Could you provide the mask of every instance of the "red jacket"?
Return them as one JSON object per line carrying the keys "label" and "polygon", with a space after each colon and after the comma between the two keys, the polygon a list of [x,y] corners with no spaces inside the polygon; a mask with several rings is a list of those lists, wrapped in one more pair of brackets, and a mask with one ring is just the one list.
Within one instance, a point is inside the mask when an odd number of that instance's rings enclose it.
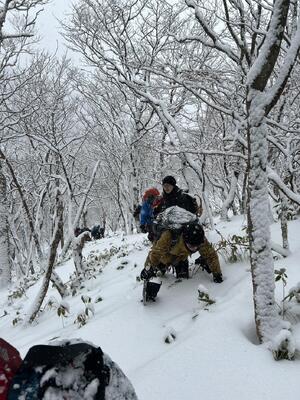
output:
{"label": "red jacket", "polygon": [[15,374],[20,365],[22,361],[18,351],[12,346],[4,340],[0,338],[0,400],[7,400],[7,394],[10,382]]}

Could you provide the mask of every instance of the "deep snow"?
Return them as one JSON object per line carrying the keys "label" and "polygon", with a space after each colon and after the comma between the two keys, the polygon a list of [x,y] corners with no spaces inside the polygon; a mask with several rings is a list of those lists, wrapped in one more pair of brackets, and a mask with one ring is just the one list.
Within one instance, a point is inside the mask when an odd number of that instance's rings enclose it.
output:
{"label": "deep snow", "polygon": [[[251,277],[248,260],[231,264],[220,258],[225,282],[216,285],[208,273],[195,269],[191,262],[192,278],[175,284],[175,277],[170,273],[164,278],[157,302],[144,306],[141,302],[142,283],[136,280],[149,249],[149,244],[143,234],[124,236],[120,234],[86,244],[84,255],[102,253],[113,247],[121,247],[103,268],[103,272],[86,282],[84,287],[76,296],[65,299],[70,309],[69,316],[62,321],[55,308],[45,309],[34,326],[25,325],[21,321],[13,327],[12,321],[18,314],[25,319],[39,288],[41,281],[32,286],[26,294],[9,306],[6,291],[0,292],[1,317],[5,310],[9,314],[0,318],[1,337],[13,344],[23,356],[32,345],[46,343],[52,339],[82,338],[100,346],[122,369],[131,381],[140,400],[197,400],[203,398],[207,400],[233,400],[242,398],[246,400],[281,400],[285,398],[298,398],[300,387],[299,379],[300,357],[293,361],[274,362],[272,355],[264,346],[258,345],[255,332]],[[286,292],[300,281],[300,275],[298,262],[300,255],[300,244],[298,240],[300,229],[300,219],[289,223],[289,232],[291,255],[287,258],[275,261],[275,268],[287,268],[288,280]],[[80,296],[91,296],[95,314],[91,315],[86,325],[80,328],[74,322],[78,313],[86,308]],[[225,237],[229,234],[240,234],[243,223],[243,219],[235,217],[231,222],[219,222],[216,227]],[[207,307],[197,299],[197,289],[200,283],[217,302]],[[289,312],[288,317],[293,325],[293,334],[300,350],[300,317]],[[75,270],[71,259],[56,270],[65,282],[71,273]],[[272,241],[280,244],[279,224],[272,224]],[[282,284],[276,283],[276,292],[278,303],[282,298]],[[54,297],[60,303],[59,294],[52,287],[47,298]],[[169,345],[163,340],[171,332],[177,337]],[[216,231],[206,234],[212,242],[219,241]],[[103,301],[94,302],[100,295]]]}

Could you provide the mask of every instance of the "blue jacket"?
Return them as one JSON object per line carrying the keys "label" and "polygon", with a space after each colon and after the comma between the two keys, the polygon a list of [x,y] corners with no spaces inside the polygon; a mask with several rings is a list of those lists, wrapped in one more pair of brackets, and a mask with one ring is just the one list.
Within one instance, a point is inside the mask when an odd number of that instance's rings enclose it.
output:
{"label": "blue jacket", "polygon": [[141,208],[140,215],[140,224],[143,225],[151,225],[153,222],[153,210],[150,203],[148,201],[144,201]]}

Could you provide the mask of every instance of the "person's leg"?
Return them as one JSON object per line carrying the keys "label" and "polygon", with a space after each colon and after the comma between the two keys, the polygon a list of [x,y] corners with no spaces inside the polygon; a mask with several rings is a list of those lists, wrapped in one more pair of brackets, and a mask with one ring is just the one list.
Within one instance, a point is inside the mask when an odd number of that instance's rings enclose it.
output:
{"label": "person's leg", "polygon": [[188,279],[189,277],[189,266],[188,259],[185,260],[175,265],[176,277],[177,278],[184,278]]}
{"label": "person's leg", "polygon": [[150,280],[151,281],[147,281],[146,294],[146,301],[155,301],[156,298],[159,290],[161,286],[161,283],[157,282],[154,282]]}

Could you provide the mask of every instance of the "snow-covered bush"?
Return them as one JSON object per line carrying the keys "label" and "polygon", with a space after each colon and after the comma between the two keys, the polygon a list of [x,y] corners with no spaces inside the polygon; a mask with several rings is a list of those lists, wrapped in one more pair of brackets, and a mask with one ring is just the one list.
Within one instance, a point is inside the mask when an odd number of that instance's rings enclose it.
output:
{"label": "snow-covered bush", "polygon": [[270,343],[270,348],[273,354],[275,360],[284,360],[282,359],[293,360],[295,356],[295,354],[296,348],[294,339],[289,329],[282,329],[278,334],[278,335],[273,338],[271,344]]}
{"label": "snow-covered bush", "polygon": [[79,327],[85,326],[90,317],[90,313],[92,315],[94,315],[95,312],[93,304],[90,302],[92,301],[91,297],[90,297],[86,295],[82,295],[81,298],[82,301],[85,305],[85,309],[77,314],[77,316],[74,322],[75,323],[77,323]]}
{"label": "snow-covered bush", "polygon": [[215,247],[217,252],[223,257],[225,261],[233,263],[238,261],[249,257],[249,240],[247,234],[246,236],[234,235],[230,236],[230,234],[226,239],[218,230],[217,233],[221,236],[221,240],[217,243]]}
{"label": "snow-covered bush", "polygon": [[205,303],[205,305],[210,305],[215,303],[216,301],[212,298],[211,298],[207,289],[204,285],[199,285],[198,288],[198,300]]}

